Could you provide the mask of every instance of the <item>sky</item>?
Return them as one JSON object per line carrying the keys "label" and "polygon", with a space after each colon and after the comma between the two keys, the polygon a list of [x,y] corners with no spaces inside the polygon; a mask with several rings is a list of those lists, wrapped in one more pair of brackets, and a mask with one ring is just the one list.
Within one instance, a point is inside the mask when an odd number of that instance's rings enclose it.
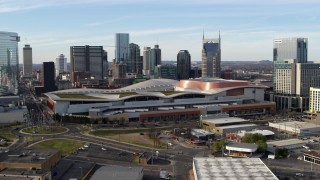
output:
{"label": "sky", "polygon": [[62,0],[0,0],[0,31],[6,31],[17,32],[21,38],[20,46],[20,64],[22,60],[22,49],[25,44],[30,44],[33,49],[33,63],[40,63],[46,61],[52,61],[61,54],[65,54],[69,62],[70,56],[70,46],[92,45],[103,46],[108,53],[109,63],[114,57],[115,33],[130,33],[130,43],[135,43],[139,45],[142,51],[143,47],[152,47],[158,43],[162,51],[162,60],[176,60],[178,50],[189,50],[192,61],[201,61],[201,55],[203,30],[206,38],[217,38],[220,30],[221,36],[222,61],[241,61],[272,60],[272,54],[273,38],[304,37],[308,38],[308,49],[309,61],[320,61],[320,0],[279,0],[275,1],[249,0],[74,0],[70,1]]}

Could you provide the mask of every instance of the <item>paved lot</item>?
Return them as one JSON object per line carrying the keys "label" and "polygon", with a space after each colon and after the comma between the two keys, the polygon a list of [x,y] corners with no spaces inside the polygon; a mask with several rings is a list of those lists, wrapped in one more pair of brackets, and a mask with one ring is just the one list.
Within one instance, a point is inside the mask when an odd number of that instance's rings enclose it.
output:
{"label": "paved lot", "polygon": [[[93,144],[90,144],[88,148],[84,148],[84,150],[78,150],[78,151],[75,155],[82,157],[94,158],[99,159],[111,160],[118,161],[132,162],[133,161],[135,157],[133,154],[125,152],[121,152],[121,151],[102,146],[97,145]],[[105,149],[106,150],[102,150],[102,147]]]}

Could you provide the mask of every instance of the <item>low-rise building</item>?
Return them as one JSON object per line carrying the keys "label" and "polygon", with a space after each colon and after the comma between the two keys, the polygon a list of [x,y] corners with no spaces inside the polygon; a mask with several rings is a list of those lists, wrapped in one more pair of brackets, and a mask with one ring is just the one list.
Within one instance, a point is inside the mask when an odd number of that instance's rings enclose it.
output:
{"label": "low-rise building", "polygon": [[228,133],[233,133],[242,130],[246,130],[250,131],[257,128],[259,127],[255,124],[254,124],[247,120],[241,118],[235,117],[231,117],[223,116],[225,117],[217,116],[208,116],[202,120],[202,128],[208,131],[212,132],[216,134],[224,135]]}
{"label": "low-rise building", "polygon": [[276,151],[274,150],[278,148],[281,149],[291,149],[302,148],[302,146],[306,144],[308,141],[297,139],[285,139],[287,140],[271,141],[267,142],[267,151],[273,153]]}
{"label": "low-rise building", "polygon": [[230,139],[228,140],[240,141],[242,137],[246,135],[247,134],[260,134],[267,138],[273,137],[275,133],[269,130],[265,130],[255,129],[251,131],[247,131],[243,130],[233,133],[230,133],[226,134],[226,138]]}
{"label": "low-rise building", "polygon": [[292,134],[304,136],[311,136],[319,134],[320,130],[320,126],[316,124],[306,122],[298,121],[290,121],[286,122],[269,122],[269,126],[280,131],[283,131]]}
{"label": "low-rise building", "polygon": [[194,179],[197,180],[221,179],[263,179],[276,180],[278,179],[266,165],[262,161],[260,158],[214,158],[202,157],[193,158],[193,171]]}
{"label": "low-rise building", "polygon": [[310,152],[305,152],[304,155],[304,161],[319,165],[320,165],[320,153],[319,153],[315,151],[308,151]]}
{"label": "low-rise building", "polygon": [[226,146],[227,154],[228,156],[237,157],[249,157],[253,156],[254,153],[258,150],[258,146],[256,144],[242,143],[233,142],[229,142]]}
{"label": "low-rise building", "polygon": [[11,168],[15,169],[20,168],[24,169],[29,168],[27,169],[44,170],[50,170],[57,165],[57,164],[61,158],[61,154],[58,150],[54,149],[25,149],[27,150],[22,150],[19,152],[9,151],[5,156],[1,156],[0,159],[0,169],[4,169],[6,168],[11,169]]}
{"label": "low-rise building", "polygon": [[106,179],[108,176],[108,179],[127,180],[142,180],[143,178],[143,168],[141,167],[132,167],[114,166],[102,166],[92,175],[91,180],[97,180]]}
{"label": "low-rise building", "polygon": [[7,179],[18,180],[50,180],[52,179],[52,175],[50,170],[38,170],[25,168],[6,168],[1,170],[0,171],[0,180],[4,179],[9,180]]}

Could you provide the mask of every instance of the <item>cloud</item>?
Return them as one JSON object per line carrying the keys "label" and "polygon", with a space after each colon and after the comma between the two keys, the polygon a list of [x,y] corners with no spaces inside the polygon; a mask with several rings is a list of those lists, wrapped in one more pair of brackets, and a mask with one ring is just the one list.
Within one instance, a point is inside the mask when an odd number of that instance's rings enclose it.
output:
{"label": "cloud", "polygon": [[194,6],[203,5],[221,5],[244,6],[270,6],[279,5],[312,4],[320,4],[319,0],[303,0],[305,1],[297,0],[288,0],[268,1],[246,0],[222,0],[224,1],[218,0],[203,0],[199,1],[191,0],[185,0],[182,2],[179,0],[160,0],[162,1],[154,0],[94,0],[74,0],[70,1],[60,0],[0,0],[0,13],[4,13],[20,11],[24,11],[41,8],[48,7],[56,7],[76,5],[103,5],[107,6],[127,4],[128,5],[134,4],[135,5],[143,4],[144,5],[164,5],[168,6],[179,5],[179,6],[184,5],[196,5]]}
{"label": "cloud", "polygon": [[118,22],[124,20],[130,19],[130,17],[128,16],[124,16],[117,18],[113,18],[113,19],[111,18],[108,20],[101,21],[89,23],[88,24],[84,24],[84,26],[89,27],[99,26],[102,25],[111,23]]}

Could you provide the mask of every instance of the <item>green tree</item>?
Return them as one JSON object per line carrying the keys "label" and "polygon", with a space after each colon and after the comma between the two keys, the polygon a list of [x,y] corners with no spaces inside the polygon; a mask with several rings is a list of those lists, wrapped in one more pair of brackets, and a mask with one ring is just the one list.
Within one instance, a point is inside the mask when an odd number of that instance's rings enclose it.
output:
{"label": "green tree", "polygon": [[258,147],[258,151],[261,152],[265,152],[267,150],[267,146],[266,142],[262,141],[263,140],[259,140],[256,142],[255,143]]}
{"label": "green tree", "polygon": [[257,133],[251,134],[252,133],[248,134],[244,134],[246,135],[242,137],[241,142],[248,143],[255,143],[260,140],[264,142],[266,142],[266,138],[261,134]]}
{"label": "green tree", "polygon": [[215,153],[223,151],[222,150],[223,148],[224,150],[227,144],[227,142],[223,141],[217,141],[213,143],[212,146],[212,153]]}
{"label": "green tree", "polygon": [[246,135],[242,137],[241,142],[246,143],[255,143],[258,147],[258,152],[265,152],[267,148],[266,139],[262,134],[256,133],[254,134],[246,134]]}
{"label": "green tree", "polygon": [[277,159],[286,158],[288,155],[288,149],[284,149],[276,148],[275,151],[275,158]]}

